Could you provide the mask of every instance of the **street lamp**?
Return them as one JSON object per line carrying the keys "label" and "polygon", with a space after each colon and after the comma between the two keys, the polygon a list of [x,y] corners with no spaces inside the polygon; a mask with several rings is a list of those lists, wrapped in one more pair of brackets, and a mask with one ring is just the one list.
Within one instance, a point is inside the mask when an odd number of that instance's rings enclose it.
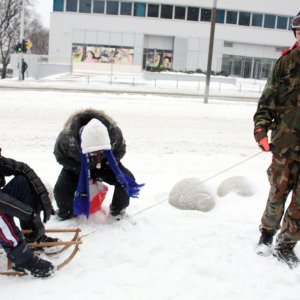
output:
{"label": "street lamp", "polygon": [[211,73],[212,58],[214,41],[215,26],[216,20],[216,12],[217,0],[214,0],[213,6],[212,9],[211,20],[210,39],[209,44],[208,59],[206,77],[206,83],[204,97],[204,103],[208,103],[209,89]]}

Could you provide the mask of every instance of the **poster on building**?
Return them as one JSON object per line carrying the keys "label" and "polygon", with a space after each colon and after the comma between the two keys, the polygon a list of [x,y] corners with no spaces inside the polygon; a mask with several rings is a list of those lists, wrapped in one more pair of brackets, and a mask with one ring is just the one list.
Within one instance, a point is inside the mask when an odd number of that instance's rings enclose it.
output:
{"label": "poster on building", "polygon": [[172,51],[163,50],[155,49],[144,49],[144,67],[147,69],[157,68],[162,69],[172,69],[172,65],[173,53]]}
{"label": "poster on building", "polygon": [[108,63],[128,65],[133,65],[134,52],[133,48],[121,47],[97,46],[79,45],[73,45],[72,50],[72,62],[95,63]]}

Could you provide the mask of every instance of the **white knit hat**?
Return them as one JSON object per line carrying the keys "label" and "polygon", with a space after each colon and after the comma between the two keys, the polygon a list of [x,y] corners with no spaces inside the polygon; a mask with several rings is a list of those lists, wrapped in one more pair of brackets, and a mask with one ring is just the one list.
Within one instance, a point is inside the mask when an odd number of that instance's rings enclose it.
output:
{"label": "white knit hat", "polygon": [[92,152],[103,150],[110,150],[111,148],[110,140],[107,128],[98,120],[94,118],[85,125],[82,131],[81,138],[81,145],[82,153],[85,154]]}

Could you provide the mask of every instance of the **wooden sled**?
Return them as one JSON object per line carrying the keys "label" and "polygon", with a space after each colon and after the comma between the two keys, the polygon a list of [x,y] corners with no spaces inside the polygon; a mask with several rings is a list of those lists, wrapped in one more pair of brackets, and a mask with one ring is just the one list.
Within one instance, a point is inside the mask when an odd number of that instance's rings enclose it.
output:
{"label": "wooden sled", "polygon": [[[50,242],[40,243],[28,243],[29,248],[43,247],[64,246],[56,251],[48,253],[44,252],[46,256],[50,256],[56,255],[63,252],[73,246],[75,246],[73,250],[67,258],[54,268],[56,270],[60,270],[70,262],[74,257],[79,249],[79,245],[83,243],[79,234],[82,230],[78,228],[74,229],[48,229],[44,231],[47,233],[70,233],[74,232],[73,238],[69,241]],[[9,259],[7,262],[7,271],[0,272],[0,275],[15,276],[24,276],[29,274],[25,272],[14,271],[12,268],[12,263]],[[22,233],[30,233],[32,230],[23,230]]]}

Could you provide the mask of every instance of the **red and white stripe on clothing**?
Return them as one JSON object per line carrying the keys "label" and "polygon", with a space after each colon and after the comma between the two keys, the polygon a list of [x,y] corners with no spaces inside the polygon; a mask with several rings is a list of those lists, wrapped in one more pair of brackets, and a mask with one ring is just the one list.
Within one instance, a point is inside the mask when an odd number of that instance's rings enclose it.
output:
{"label": "red and white stripe on clothing", "polygon": [[8,218],[2,213],[0,213],[0,239],[1,239],[5,242],[7,242],[10,246],[15,247],[18,245],[19,241],[19,237],[15,234],[14,230],[14,226]]}

